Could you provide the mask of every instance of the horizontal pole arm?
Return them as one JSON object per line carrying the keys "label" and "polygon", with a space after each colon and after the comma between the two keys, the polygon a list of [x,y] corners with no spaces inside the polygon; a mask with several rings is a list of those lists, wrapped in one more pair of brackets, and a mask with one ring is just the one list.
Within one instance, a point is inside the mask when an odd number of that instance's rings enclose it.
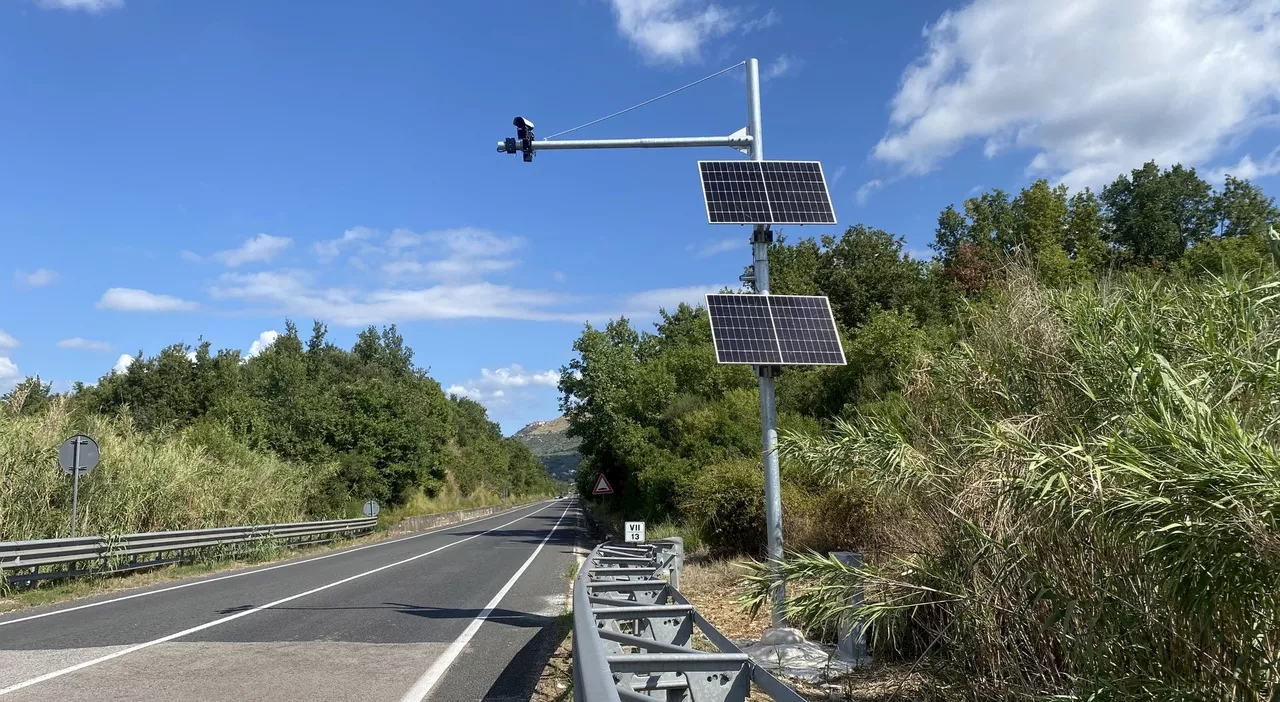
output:
{"label": "horizontal pole arm", "polygon": [[[642,138],[628,139],[572,140],[533,140],[532,147],[533,151],[583,149],[704,147],[723,146],[737,148],[750,148],[752,137],[748,134],[734,136]],[[504,142],[498,142],[498,151],[504,151]]]}

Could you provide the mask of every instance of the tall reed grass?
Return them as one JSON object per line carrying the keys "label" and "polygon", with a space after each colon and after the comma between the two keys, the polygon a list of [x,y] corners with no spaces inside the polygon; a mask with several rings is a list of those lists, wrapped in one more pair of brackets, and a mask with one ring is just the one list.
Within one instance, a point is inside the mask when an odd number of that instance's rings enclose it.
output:
{"label": "tall reed grass", "polygon": [[77,534],[92,535],[294,521],[307,518],[306,508],[324,474],[324,469],[302,467],[228,442],[218,445],[216,451],[180,435],[137,432],[127,419],[97,416],[73,420],[64,401],[54,401],[46,411],[30,416],[19,416],[0,403],[0,541],[64,537],[68,535],[73,481],[58,468],[57,453],[61,441],[77,432],[92,435],[100,445],[101,462],[91,474],[81,477]]}
{"label": "tall reed grass", "polygon": [[[931,673],[938,699],[1051,699],[1280,700],[1280,298],[1280,279],[1157,280],[1135,276],[1063,291],[1041,289],[1027,272],[1016,271],[995,301],[969,309],[961,344],[918,358],[901,400],[819,436],[784,435],[782,453],[833,486],[867,488],[869,517],[879,521],[876,543],[846,545],[866,552],[866,566],[853,570],[819,553],[793,553],[784,565],[793,619],[815,628],[855,619],[870,623],[878,655],[916,660]],[[759,564],[748,576],[747,606],[762,607],[772,582]],[[866,604],[853,609],[850,596],[866,587]]]}

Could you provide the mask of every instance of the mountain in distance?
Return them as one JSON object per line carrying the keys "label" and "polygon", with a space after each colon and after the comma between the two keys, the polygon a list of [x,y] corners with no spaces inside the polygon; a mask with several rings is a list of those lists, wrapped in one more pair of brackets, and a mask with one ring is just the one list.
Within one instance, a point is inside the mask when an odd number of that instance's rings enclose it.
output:
{"label": "mountain in distance", "polygon": [[513,437],[525,444],[541,460],[549,474],[556,479],[573,482],[582,459],[579,449],[580,440],[567,435],[569,424],[567,419],[562,416],[548,421],[534,421],[515,433]]}

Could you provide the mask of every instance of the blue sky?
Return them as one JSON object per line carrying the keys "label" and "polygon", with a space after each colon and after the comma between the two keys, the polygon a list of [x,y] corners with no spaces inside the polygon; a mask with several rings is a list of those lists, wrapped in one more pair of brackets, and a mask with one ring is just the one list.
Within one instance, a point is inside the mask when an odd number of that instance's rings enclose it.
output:
{"label": "blue sky", "polygon": [[[925,256],[938,210],[986,187],[1016,189],[1038,177],[1094,188],[1150,158],[1195,165],[1215,178],[1231,171],[1276,192],[1280,38],[1277,1],[1089,0],[1048,5],[1015,0],[784,3],[688,0],[594,0],[468,3],[103,0],[0,0],[0,391],[32,373],[65,388],[73,380],[93,381],[142,348],[149,354],[176,340],[252,350],[292,317],[306,331],[313,317],[327,321],[335,341],[348,347],[361,325],[397,323],[423,366],[447,388],[481,399],[507,432],[558,413],[553,371],[568,360],[583,323],[626,313],[647,327],[657,309],[734,282],[749,257],[746,228],[706,225],[695,160],[738,157],[729,149],[544,152],[531,165],[493,150],[517,113],[529,117],[545,136],[639,102],[753,56],[761,60],[766,157],[823,161],[841,226],[862,222],[898,233]],[[738,70],[574,135],[580,137],[723,135],[745,124],[744,83]],[[808,228],[787,235],[819,235],[832,229]]]}

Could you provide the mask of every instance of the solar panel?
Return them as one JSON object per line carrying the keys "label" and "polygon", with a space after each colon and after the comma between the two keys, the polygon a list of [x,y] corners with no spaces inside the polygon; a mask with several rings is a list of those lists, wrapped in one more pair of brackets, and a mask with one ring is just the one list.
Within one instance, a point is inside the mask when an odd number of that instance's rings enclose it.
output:
{"label": "solar panel", "polygon": [[835,224],[836,220],[819,161],[700,161],[699,166],[709,223],[764,224]]}
{"label": "solar panel", "polygon": [[845,360],[828,298],[818,296],[784,296],[770,295],[770,305],[784,364],[803,365],[845,365]]}
{"label": "solar panel", "polygon": [[766,295],[708,294],[707,299],[713,337],[718,363],[729,363],[773,365],[782,363],[782,358]]}
{"label": "solar panel", "polygon": [[699,163],[709,220],[713,223],[763,223],[772,221],[762,172],[757,161],[716,161]]}
{"label": "solar panel", "polygon": [[828,299],[817,296],[708,294],[707,303],[718,363],[726,364],[781,365],[845,365],[845,359]]}

